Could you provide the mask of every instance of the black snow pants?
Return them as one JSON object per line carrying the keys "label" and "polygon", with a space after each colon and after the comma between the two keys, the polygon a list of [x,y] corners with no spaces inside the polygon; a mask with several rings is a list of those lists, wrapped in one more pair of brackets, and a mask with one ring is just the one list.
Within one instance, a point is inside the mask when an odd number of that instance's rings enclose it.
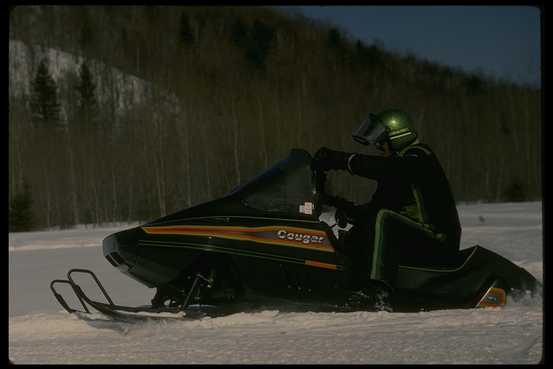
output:
{"label": "black snow pants", "polygon": [[[382,209],[359,221],[352,229],[346,241],[347,247],[346,255],[350,256],[351,264],[351,271],[350,284],[353,289],[360,288],[369,279],[382,281],[391,287],[395,287],[399,264],[411,264],[415,261],[435,259],[450,253],[441,235],[432,231],[429,227],[415,221],[408,217],[388,209]],[[445,250],[443,252],[435,250]]]}

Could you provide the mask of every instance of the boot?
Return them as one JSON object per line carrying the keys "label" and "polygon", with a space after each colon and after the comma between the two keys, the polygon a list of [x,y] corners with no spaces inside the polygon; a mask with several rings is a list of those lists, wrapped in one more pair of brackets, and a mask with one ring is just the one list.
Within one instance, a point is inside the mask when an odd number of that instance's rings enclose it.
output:
{"label": "boot", "polygon": [[388,284],[383,281],[369,279],[364,283],[362,288],[353,290],[348,297],[346,304],[351,308],[359,310],[369,309],[376,311],[386,311],[390,312],[393,311],[391,301],[393,290]]}

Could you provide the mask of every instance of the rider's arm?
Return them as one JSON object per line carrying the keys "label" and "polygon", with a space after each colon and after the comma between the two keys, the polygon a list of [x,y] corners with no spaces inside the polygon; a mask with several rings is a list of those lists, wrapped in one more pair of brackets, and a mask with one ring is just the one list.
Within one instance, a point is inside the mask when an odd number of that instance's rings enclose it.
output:
{"label": "rider's arm", "polygon": [[388,178],[396,176],[413,176],[420,175],[421,161],[425,155],[413,150],[400,157],[395,156],[389,157],[376,156],[359,154],[354,154],[350,155],[347,161],[347,170],[352,174],[377,180],[384,178]]}

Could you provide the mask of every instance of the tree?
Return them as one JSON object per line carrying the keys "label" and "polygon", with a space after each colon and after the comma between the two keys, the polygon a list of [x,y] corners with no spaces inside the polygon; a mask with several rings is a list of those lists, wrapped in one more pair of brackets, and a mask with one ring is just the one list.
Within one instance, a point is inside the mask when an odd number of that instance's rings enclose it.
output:
{"label": "tree", "polygon": [[25,182],[23,190],[15,195],[9,204],[9,232],[14,232],[27,231],[31,229],[33,225],[32,202],[32,197],[29,182]]}
{"label": "tree", "polygon": [[231,28],[231,38],[234,45],[240,48],[246,48],[248,44],[248,34],[247,29],[243,22],[238,17],[234,22]]}
{"label": "tree", "polygon": [[89,68],[86,62],[83,62],[80,67],[79,74],[79,81],[76,87],[79,94],[78,109],[81,119],[83,119],[85,126],[92,127],[96,124],[97,108],[97,103],[95,94],[96,86],[94,82]]}
{"label": "tree", "polygon": [[342,36],[339,30],[335,28],[332,28],[328,30],[326,43],[328,48],[334,49],[340,51],[344,48],[344,41]]}
{"label": "tree", "polygon": [[42,59],[37,70],[37,74],[31,83],[31,101],[32,119],[35,124],[42,124],[45,126],[54,126],[60,124],[60,106],[57,95],[57,86],[55,81],[49,73],[47,61],[46,59]]}
{"label": "tree", "polygon": [[189,16],[184,12],[182,12],[180,18],[180,23],[179,38],[180,44],[182,44],[188,46],[193,44],[195,40],[194,33],[191,26]]}
{"label": "tree", "polygon": [[263,68],[265,67],[265,61],[268,55],[268,53],[272,45],[274,34],[274,29],[270,26],[256,20],[253,25],[251,32],[251,44],[247,52],[247,57],[249,61],[253,63],[256,67]]}
{"label": "tree", "polygon": [[[367,47],[362,41],[358,40],[355,45],[355,52],[359,61],[363,65],[369,65],[373,67],[378,64],[383,64],[383,52],[378,46],[374,45]],[[412,58],[411,62],[414,62],[414,58]]]}
{"label": "tree", "polygon": [[81,50],[86,52],[91,50],[95,40],[94,39],[94,35],[88,19],[86,19],[80,30],[79,40],[78,40]]}
{"label": "tree", "polygon": [[484,93],[486,88],[486,83],[485,78],[483,72],[479,71],[480,72],[473,73],[468,76],[465,81],[465,85],[466,93],[470,96],[475,96],[480,95]]}
{"label": "tree", "polygon": [[249,29],[240,19],[236,19],[231,28],[231,38],[235,46],[243,50],[247,61],[257,68],[261,69],[265,69],[265,62],[273,43],[274,33],[275,33],[273,27],[257,20],[253,22],[253,26]]}

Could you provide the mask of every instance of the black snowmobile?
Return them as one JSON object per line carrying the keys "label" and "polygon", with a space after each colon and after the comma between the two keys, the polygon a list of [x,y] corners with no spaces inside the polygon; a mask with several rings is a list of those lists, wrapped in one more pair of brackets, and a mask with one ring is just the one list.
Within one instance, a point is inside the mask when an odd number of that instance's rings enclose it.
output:
{"label": "black snowmobile", "polygon": [[[329,208],[321,201],[329,195],[324,193],[324,176],[311,170],[311,155],[303,150],[293,148],[288,157],[224,197],[180,211],[131,229],[112,234],[103,240],[103,253],[108,261],[124,273],[157,291],[150,305],[137,307],[122,306],[115,304],[94,273],[83,269],[73,269],[68,272],[68,280],[52,280],[51,289],[59,303],[69,312],[81,311],[70,306],[55,288],[58,284],[69,284],[82,304],[85,312],[90,312],[87,305],[105,314],[122,317],[138,315],[161,316],[165,313],[183,313],[189,317],[199,311],[202,315],[211,308],[234,306],[227,313],[245,308],[243,303],[277,300],[306,302],[335,311],[352,311],[347,302],[351,293],[348,282],[351,271],[349,260],[342,247],[340,239],[346,230],[336,231],[343,219],[328,224],[321,220]],[[474,246],[442,258],[428,255],[442,255],[439,251],[409,252],[410,258],[400,263],[396,287],[391,303],[393,311],[416,311],[436,309],[469,308],[505,305],[509,299],[536,292],[541,286],[531,274],[499,255],[480,246]],[[106,299],[104,303],[90,299],[72,277],[79,272],[89,274],[99,286]]]}

